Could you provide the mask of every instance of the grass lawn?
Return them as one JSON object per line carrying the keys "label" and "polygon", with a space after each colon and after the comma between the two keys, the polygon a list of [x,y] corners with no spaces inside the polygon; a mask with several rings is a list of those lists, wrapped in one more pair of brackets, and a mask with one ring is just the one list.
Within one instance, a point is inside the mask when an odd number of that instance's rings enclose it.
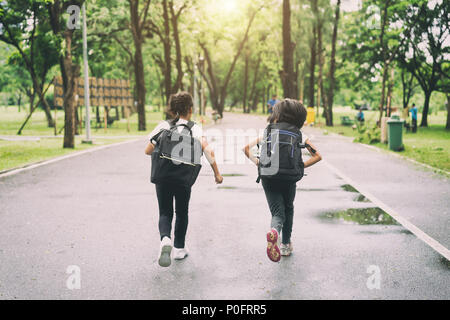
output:
{"label": "grass lawn", "polygon": [[[445,130],[446,112],[440,112],[437,114],[434,113],[429,115],[429,128],[419,128],[417,134],[404,131],[403,140],[405,147],[405,151],[396,153],[403,156],[442,170],[450,172],[450,131]],[[360,134],[350,126],[341,126],[341,116],[348,116],[353,120],[358,111],[347,108],[336,108],[334,111],[335,127],[325,127],[325,121],[322,117],[318,126],[329,132],[351,137],[356,137]],[[370,127],[375,125],[379,115],[378,111],[365,111],[366,125]],[[390,152],[386,144],[376,143],[375,146]],[[421,119],[419,114],[419,125]]]}
{"label": "grass lawn", "polygon": [[[40,136],[46,138],[41,138],[37,141],[10,141],[0,140],[0,171],[6,170],[45,160],[94,147],[129,140],[136,136],[146,136],[163,118],[162,113],[156,112],[147,112],[147,132],[137,132],[137,115],[130,116],[130,131],[127,130],[128,125],[126,119],[115,122],[106,132],[104,128],[92,128],[92,134],[94,141],[94,145],[84,145],[81,142],[84,137],[84,129],[80,136],[76,137],[75,149],[62,149],[63,139],[60,137],[54,137],[54,129],[47,127],[44,113],[37,111],[32,117],[23,132],[22,136]],[[26,116],[25,110],[19,113],[15,107],[0,107],[0,135],[9,136],[15,136]],[[60,128],[63,122],[64,116],[63,112],[59,111],[57,115],[57,127]]]}

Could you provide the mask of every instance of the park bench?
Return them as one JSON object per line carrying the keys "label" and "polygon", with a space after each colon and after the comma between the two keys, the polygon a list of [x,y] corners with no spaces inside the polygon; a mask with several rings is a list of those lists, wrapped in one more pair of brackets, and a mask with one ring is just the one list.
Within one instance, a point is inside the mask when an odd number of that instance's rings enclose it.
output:
{"label": "park bench", "polygon": [[341,124],[344,126],[352,126],[354,123],[354,121],[349,118],[351,117],[346,116],[342,116],[341,119]]}

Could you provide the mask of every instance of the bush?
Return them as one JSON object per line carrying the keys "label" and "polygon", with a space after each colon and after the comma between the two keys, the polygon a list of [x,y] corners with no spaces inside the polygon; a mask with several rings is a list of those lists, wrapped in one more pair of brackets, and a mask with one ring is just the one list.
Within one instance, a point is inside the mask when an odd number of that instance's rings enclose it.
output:
{"label": "bush", "polygon": [[356,137],[355,142],[373,144],[381,142],[381,131],[376,124],[372,127],[367,127],[363,124],[359,124],[357,127],[358,132],[358,136]]}

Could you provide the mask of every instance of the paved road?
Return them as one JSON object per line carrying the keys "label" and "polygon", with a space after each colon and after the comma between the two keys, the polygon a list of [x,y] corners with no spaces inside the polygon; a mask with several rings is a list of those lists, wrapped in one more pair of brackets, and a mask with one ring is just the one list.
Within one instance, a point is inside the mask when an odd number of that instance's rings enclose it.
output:
{"label": "paved road", "polygon": [[[0,179],[0,299],[284,299],[450,299],[450,282],[449,263],[419,239],[375,209],[373,204],[356,200],[360,196],[341,187],[346,184],[322,163],[307,171],[308,175],[298,186],[293,237],[295,254],[276,265],[268,260],[265,253],[265,234],[269,226],[270,216],[261,186],[255,183],[256,171],[250,164],[234,164],[231,154],[226,156],[222,171],[229,175],[222,186],[215,186],[210,169],[205,166],[193,191],[190,214],[190,226],[187,242],[192,254],[187,260],[173,263],[172,268],[162,269],[157,264],[158,242],[156,197],[154,188],[149,182],[150,161],[142,153],[146,142],[142,141],[83,155]],[[264,119],[260,117],[228,115],[215,129],[223,130],[243,127],[264,128]],[[308,130],[326,157],[341,167],[345,161],[336,160],[340,150],[331,150],[329,138]],[[77,265],[81,271],[81,290],[70,290],[66,288],[67,266]],[[367,285],[370,265],[380,272],[380,289],[370,290]],[[333,212],[350,209],[372,208],[371,211],[350,211],[337,218]],[[433,216],[425,221],[437,234],[443,226],[433,224]],[[216,149],[223,147],[220,139],[215,139]],[[437,223],[449,223],[446,219],[438,216]],[[368,221],[385,222],[380,225],[372,225]],[[449,191],[446,182],[440,192]],[[243,143],[235,141],[236,149]],[[411,165],[399,162],[399,167]]]}

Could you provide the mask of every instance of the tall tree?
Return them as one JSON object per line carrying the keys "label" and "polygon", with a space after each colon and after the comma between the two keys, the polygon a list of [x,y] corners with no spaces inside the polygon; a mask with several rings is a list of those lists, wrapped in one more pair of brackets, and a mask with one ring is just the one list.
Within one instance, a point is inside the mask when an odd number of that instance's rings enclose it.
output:
{"label": "tall tree", "polygon": [[76,6],[79,10],[84,2],[83,0],[73,1],[65,1],[55,0],[52,2],[47,3],[47,7],[50,19],[50,23],[54,34],[59,41],[64,43],[60,43],[61,52],[59,59],[60,68],[63,82],[63,93],[64,91],[63,107],[65,114],[64,138],[63,145],[64,148],[75,148],[75,132],[76,128],[75,117],[75,81],[80,73],[80,67],[75,61],[73,54],[74,36],[76,28],[75,23],[78,17],[75,11],[70,18],[74,20],[68,24],[65,15],[70,6]]}
{"label": "tall tree", "polygon": [[414,74],[424,93],[425,97],[422,116],[421,127],[428,127],[428,115],[430,106],[431,94],[438,89],[438,83],[441,78],[441,71],[445,62],[445,56],[450,54],[450,46],[448,45],[450,37],[450,6],[448,1],[430,3],[423,0],[415,0],[409,7],[404,19],[412,26],[405,34],[407,41],[403,56],[404,62],[410,72]]}
{"label": "tall tree", "polygon": [[139,131],[146,131],[146,115],[145,111],[146,97],[146,91],[144,69],[144,64],[142,51],[142,47],[145,39],[144,36],[144,28],[148,15],[149,8],[151,0],[146,0],[142,9],[140,7],[140,0],[128,0],[130,11],[130,29],[133,37],[134,47],[133,64],[134,62],[135,79],[137,98],[138,126]]}
{"label": "tall tree", "polygon": [[[309,77],[309,83],[308,106],[310,107],[314,107],[315,105],[315,79],[316,59],[317,55],[316,51],[317,47],[317,28],[315,24],[316,23],[314,23],[310,40],[310,54]],[[316,1],[318,0],[314,0],[312,1]]]}
{"label": "tall tree", "polygon": [[247,42],[250,30],[258,12],[263,8],[260,7],[252,12],[244,35],[238,46],[236,53],[235,53],[231,64],[228,68],[226,75],[221,84],[216,74],[211,55],[206,43],[199,39],[199,44],[204,54],[207,65],[207,72],[200,70],[202,76],[207,83],[210,94],[210,99],[213,107],[222,117],[224,110],[228,87],[237,62],[242,52],[246,42]]}
{"label": "tall tree", "polygon": [[282,29],[283,41],[283,68],[280,72],[284,93],[284,97],[287,98],[298,99],[298,93],[296,89],[297,81],[297,75],[294,69],[294,59],[295,43],[292,42],[291,31],[291,7],[290,0],[283,0],[283,11],[282,9],[283,17]]}
{"label": "tall tree", "polygon": [[0,3],[0,40],[15,47],[19,55],[15,57],[16,62],[25,66],[30,75],[32,81],[34,93],[38,95],[43,104],[48,126],[54,128],[54,122],[50,111],[50,107],[43,96],[43,88],[48,70],[55,64],[54,57],[55,48],[49,43],[49,39],[45,36],[46,26],[43,1],[33,0],[19,0],[12,2]]}
{"label": "tall tree", "polygon": [[338,0],[336,5],[334,21],[333,30],[332,40],[332,44],[329,73],[328,77],[329,81],[329,85],[327,97],[327,101],[328,105],[326,111],[326,126],[333,126],[333,111],[334,97],[336,85],[336,79],[335,75],[336,69],[336,49],[339,25],[341,0]]}
{"label": "tall tree", "polygon": [[[148,35],[152,37],[156,34],[161,41],[163,48],[163,54],[162,58],[159,54],[154,54],[153,58],[160,68],[163,75],[164,83],[165,99],[167,103],[171,94],[177,93],[180,89],[183,90],[183,78],[184,74],[183,67],[183,57],[181,45],[179,26],[181,16],[184,10],[188,7],[189,3],[188,1],[184,2],[177,10],[173,1],[163,0],[159,4],[162,11],[162,21],[150,20],[147,25]],[[177,72],[176,78],[172,80],[172,59],[173,43],[175,47],[175,65]]]}

